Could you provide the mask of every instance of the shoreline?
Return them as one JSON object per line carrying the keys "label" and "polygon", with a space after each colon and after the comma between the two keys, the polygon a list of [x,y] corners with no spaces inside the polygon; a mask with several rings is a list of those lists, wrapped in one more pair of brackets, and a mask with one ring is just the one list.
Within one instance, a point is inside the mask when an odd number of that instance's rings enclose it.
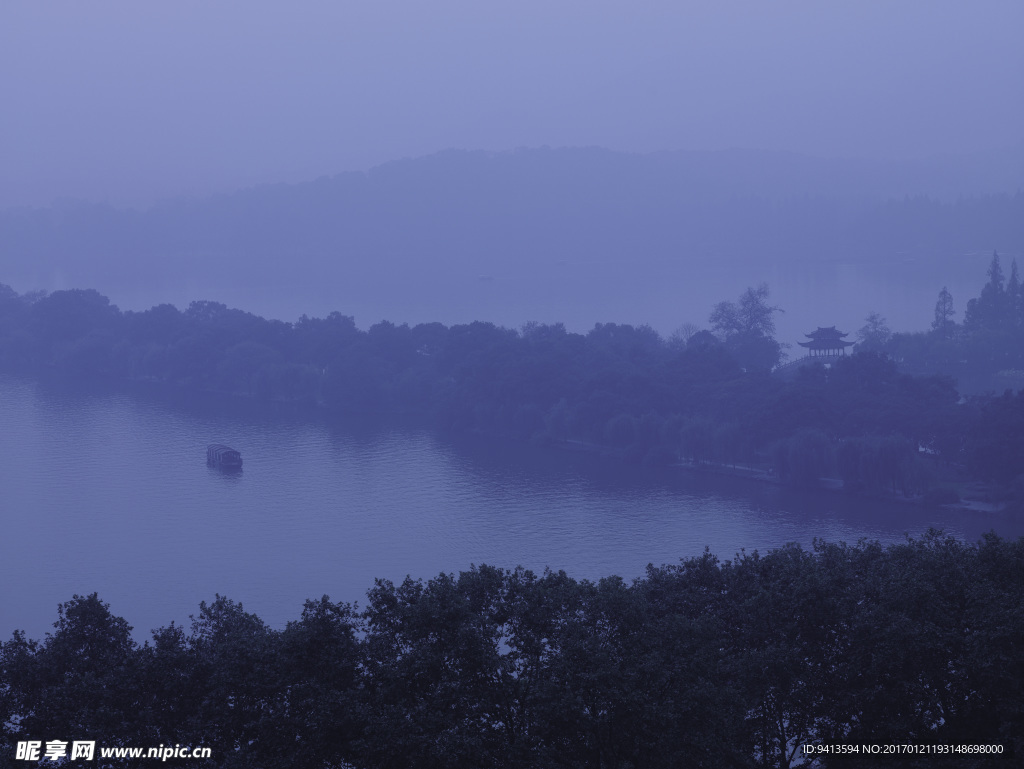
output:
{"label": "shoreline", "polygon": [[[88,383],[90,387],[107,392],[122,389],[172,402],[183,395],[193,395],[235,405],[262,406],[273,410],[279,415],[299,416],[315,421],[335,419],[346,414],[329,409],[321,402],[272,400],[263,401],[251,394],[193,387],[185,384],[131,378],[127,379],[96,379]],[[748,465],[677,460],[664,465],[668,468],[698,475],[741,478],[782,488],[789,486],[768,468]],[[827,492],[864,500],[924,507],[923,496],[890,495],[847,491],[839,478],[824,477],[805,490]],[[576,439],[534,438],[520,440],[565,451],[595,454],[626,461],[628,451]],[[977,514],[1014,515],[1008,505],[972,496],[935,506],[964,513]],[[0,371],[4,375],[40,384],[48,382],[80,387],[82,382],[70,382],[60,375],[53,376],[53,372],[22,372]],[[429,415],[413,412],[361,412],[348,415],[364,419],[403,419],[431,421]],[[967,479],[966,484],[984,487],[986,496],[988,487],[976,479]],[[494,433],[491,437],[508,440],[511,436]],[[433,424],[430,429],[446,430]],[[486,434],[476,430],[470,430],[481,435]]]}
{"label": "shoreline", "polygon": [[[709,462],[696,462],[681,460],[668,464],[669,468],[699,475],[710,475],[739,478],[784,488],[788,485],[767,468],[740,464],[731,465]],[[808,491],[822,491],[869,501],[873,500],[926,508],[922,495],[912,496],[849,492],[841,478],[821,477],[817,484],[807,488]],[[965,513],[1010,515],[1011,511],[1006,503],[994,503],[972,497],[966,497],[954,502],[934,506]],[[624,452],[580,440],[568,439],[545,444],[563,450],[592,453],[624,459]]]}

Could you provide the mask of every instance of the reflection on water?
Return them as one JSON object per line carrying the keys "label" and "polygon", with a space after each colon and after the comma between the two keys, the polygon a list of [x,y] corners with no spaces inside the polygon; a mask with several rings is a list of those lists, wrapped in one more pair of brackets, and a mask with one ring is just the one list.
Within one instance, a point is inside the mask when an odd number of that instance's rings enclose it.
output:
{"label": "reflection on water", "polygon": [[208,465],[208,469],[212,475],[219,476],[228,479],[237,479],[241,477],[243,473],[243,469],[240,467],[213,466]]}
{"label": "reflection on water", "polygon": [[[709,548],[721,558],[795,541],[809,545],[815,537],[852,542],[864,537],[892,542],[935,525],[972,541],[991,528],[1009,536],[1022,533],[1019,521],[860,501],[833,494],[803,494],[754,482],[686,472],[635,468],[607,458],[469,436],[451,437],[408,426],[350,421],[330,426],[280,407],[262,408],[213,398],[82,391],[0,378],[0,477],[5,528],[0,547],[0,579],[7,588],[0,609],[0,638],[18,627],[39,638],[56,618],[56,603],[95,591],[134,626],[138,637],[170,621],[185,622],[201,601],[227,594],[277,627],[299,616],[304,599],[327,594],[336,600],[359,601],[376,578],[428,577],[478,564],[563,569],[575,577],[640,576],[648,563],[670,563]],[[245,470],[231,472],[206,466],[206,444],[220,439],[243,452]]]}

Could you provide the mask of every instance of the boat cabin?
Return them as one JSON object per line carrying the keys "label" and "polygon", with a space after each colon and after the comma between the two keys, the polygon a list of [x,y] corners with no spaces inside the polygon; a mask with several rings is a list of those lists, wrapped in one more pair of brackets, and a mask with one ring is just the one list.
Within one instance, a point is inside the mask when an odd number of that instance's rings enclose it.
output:
{"label": "boat cabin", "polygon": [[242,465],[242,460],[240,452],[222,444],[210,444],[207,448],[207,465],[225,468],[240,468]]}

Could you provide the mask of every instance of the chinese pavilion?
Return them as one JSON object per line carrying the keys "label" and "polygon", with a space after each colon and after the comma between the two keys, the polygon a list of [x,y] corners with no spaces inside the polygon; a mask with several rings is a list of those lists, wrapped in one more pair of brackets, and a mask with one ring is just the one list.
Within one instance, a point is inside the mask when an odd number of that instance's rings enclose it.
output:
{"label": "chinese pavilion", "polygon": [[808,355],[812,357],[831,357],[845,354],[845,348],[855,344],[844,339],[847,334],[840,332],[834,326],[826,328],[818,327],[816,331],[806,335],[810,341],[797,343],[801,346],[808,349]]}

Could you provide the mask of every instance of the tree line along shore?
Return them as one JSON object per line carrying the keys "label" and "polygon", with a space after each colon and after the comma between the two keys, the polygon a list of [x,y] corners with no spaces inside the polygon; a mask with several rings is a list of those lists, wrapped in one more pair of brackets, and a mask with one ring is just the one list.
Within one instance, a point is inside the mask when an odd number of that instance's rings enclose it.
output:
{"label": "tree line along shore", "polygon": [[267,319],[211,301],[194,301],[183,311],[165,303],[142,312],[122,311],[93,289],[20,294],[0,284],[0,370],[81,379],[131,380],[304,405],[334,412],[419,414],[443,429],[472,430],[554,444],[591,444],[649,464],[744,465],[759,467],[788,485],[815,486],[824,478],[839,478],[847,492],[917,498],[930,503],[955,502],[969,485],[982,483],[987,501],[1024,509],[1024,390],[962,397],[955,377],[969,375],[997,385],[1007,373],[1024,372],[1024,298],[1014,261],[1007,279],[995,254],[980,296],[969,301],[960,324],[953,300],[945,288],[939,295],[930,332],[894,334],[875,312],[859,332],[856,354],[777,373],[784,349],[774,336],[774,313],[764,284],[716,306],[706,329],[685,326],[666,340],[649,327],[604,323],[581,335],[555,325],[529,323],[516,330],[479,322],[462,325],[379,323],[364,331],[341,312],[291,323]]}

